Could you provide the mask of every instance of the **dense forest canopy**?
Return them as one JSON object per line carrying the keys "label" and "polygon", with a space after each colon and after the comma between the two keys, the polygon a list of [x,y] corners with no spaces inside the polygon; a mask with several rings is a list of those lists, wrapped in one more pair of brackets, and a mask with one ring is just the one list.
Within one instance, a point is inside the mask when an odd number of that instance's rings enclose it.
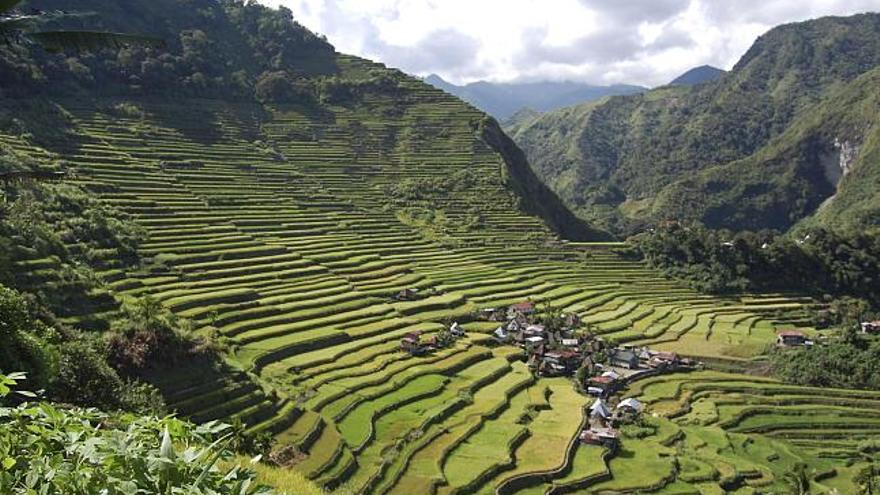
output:
{"label": "dense forest canopy", "polygon": [[[49,54],[36,47],[13,45],[0,46],[0,95],[18,96],[50,93],[54,95],[85,90],[111,94],[253,98],[256,84],[280,73],[293,81],[304,76],[334,73],[334,49],[330,44],[294,21],[291,11],[285,8],[270,9],[252,0],[202,0],[138,2],[106,2],[91,0],[76,3],[76,11],[101,13],[63,21],[57,26],[135,32],[156,36],[166,41],[167,48],[132,46],[116,50],[108,49],[97,53],[83,52]],[[52,11],[72,8],[70,3],[56,0],[29,0],[21,7]]]}

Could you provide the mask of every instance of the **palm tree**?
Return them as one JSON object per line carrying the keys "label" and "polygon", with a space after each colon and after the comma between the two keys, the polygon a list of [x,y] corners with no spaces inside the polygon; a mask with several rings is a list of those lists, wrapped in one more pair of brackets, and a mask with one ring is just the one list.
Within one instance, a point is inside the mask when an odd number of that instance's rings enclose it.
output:
{"label": "palm tree", "polygon": [[25,14],[13,10],[24,0],[0,0],[0,44],[36,44],[51,52],[58,52],[66,50],[84,51],[107,47],[116,48],[132,45],[142,45],[156,47],[163,47],[164,43],[161,39],[147,36],[97,31],[75,30],[56,30],[44,31],[39,29],[40,25],[50,21],[79,16],[84,14],[61,12],[44,12],[36,11]]}

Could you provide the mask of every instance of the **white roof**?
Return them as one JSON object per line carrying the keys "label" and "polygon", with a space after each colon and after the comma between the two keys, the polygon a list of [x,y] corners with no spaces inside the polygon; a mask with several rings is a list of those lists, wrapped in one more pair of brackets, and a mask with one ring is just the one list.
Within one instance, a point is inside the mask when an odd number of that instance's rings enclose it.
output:
{"label": "white roof", "polygon": [[608,377],[609,377],[616,380],[620,378],[621,375],[617,373],[614,371],[606,371],[601,374],[601,376]]}
{"label": "white roof", "polygon": [[608,409],[603,400],[597,398],[590,408],[591,414],[600,416],[607,419],[611,414],[610,410]]}
{"label": "white roof", "polygon": [[579,342],[577,339],[562,339],[562,345],[567,346],[577,346]]}
{"label": "white roof", "polygon": [[544,341],[544,338],[536,336],[532,336],[534,337],[529,337],[525,339],[527,342],[534,343],[539,343]]}
{"label": "white roof", "polygon": [[633,409],[637,411],[641,411],[643,407],[642,403],[636,399],[632,398],[627,398],[620,402],[617,406],[618,409],[626,407]]}
{"label": "white roof", "polygon": [[503,338],[507,336],[507,333],[503,327],[499,327],[492,333],[497,336]]}

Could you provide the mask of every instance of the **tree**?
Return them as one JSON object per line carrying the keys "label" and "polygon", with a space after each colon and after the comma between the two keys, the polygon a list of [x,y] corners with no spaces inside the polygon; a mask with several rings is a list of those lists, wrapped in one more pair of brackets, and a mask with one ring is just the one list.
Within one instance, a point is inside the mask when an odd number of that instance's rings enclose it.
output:
{"label": "tree", "polygon": [[0,285],[0,372],[24,371],[28,374],[32,388],[42,388],[46,386],[57,370],[59,357],[56,346],[51,343],[56,337],[55,332],[33,316],[25,298],[18,292]]}
{"label": "tree", "polygon": [[808,495],[810,492],[810,482],[807,473],[807,467],[801,463],[797,463],[791,472],[787,473],[784,478],[794,490],[791,494],[795,495]]}
{"label": "tree", "polygon": [[40,30],[39,26],[44,23],[82,15],[84,14],[61,12],[37,12],[26,14],[17,13],[14,9],[23,0],[0,0],[0,44],[37,44],[50,52],[60,52],[66,50],[84,51],[107,47],[116,48],[133,45],[156,47],[163,47],[164,43],[161,39],[147,36],[109,32],[91,31],[58,30],[46,31]]}

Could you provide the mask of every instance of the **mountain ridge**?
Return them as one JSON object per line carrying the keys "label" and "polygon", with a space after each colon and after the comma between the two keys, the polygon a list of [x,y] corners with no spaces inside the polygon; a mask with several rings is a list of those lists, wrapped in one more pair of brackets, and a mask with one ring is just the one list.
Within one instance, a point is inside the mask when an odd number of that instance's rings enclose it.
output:
{"label": "mountain ridge", "polygon": [[[624,236],[663,219],[699,220],[712,227],[786,230],[815,211],[835,190],[823,173],[817,150],[834,151],[835,136],[826,135],[809,145],[796,132],[788,135],[802,144],[787,147],[793,150],[777,175],[768,175],[750,188],[728,173],[726,180],[697,180],[728,164],[739,163],[741,177],[761,177],[760,160],[742,161],[760,152],[788,130],[813,109],[880,63],[880,14],[861,14],[849,17],[831,17],[780,26],[761,36],[729,73],[716,80],[693,86],[665,86],[640,95],[615,97],[545,114],[523,125],[508,128],[536,171],[582,218]],[[710,200],[733,202],[713,214]],[[837,198],[845,197],[849,188],[844,184]],[[874,162],[862,161],[860,167],[877,167]],[[789,201],[773,201],[773,194]]]}
{"label": "mountain ridge", "polygon": [[712,81],[722,76],[727,71],[708,65],[702,65],[689,70],[677,77],[668,84],[673,85],[694,85]]}
{"label": "mountain ridge", "polygon": [[460,85],[451,84],[435,74],[431,74],[424,79],[425,82],[456,96],[471,104],[501,121],[507,120],[520,110],[528,108],[538,112],[545,112],[612,95],[625,94],[634,94],[648,89],[640,86],[621,84],[606,86],[599,86],[568,81],[558,82],[549,81],[521,83],[496,83],[481,81]]}

